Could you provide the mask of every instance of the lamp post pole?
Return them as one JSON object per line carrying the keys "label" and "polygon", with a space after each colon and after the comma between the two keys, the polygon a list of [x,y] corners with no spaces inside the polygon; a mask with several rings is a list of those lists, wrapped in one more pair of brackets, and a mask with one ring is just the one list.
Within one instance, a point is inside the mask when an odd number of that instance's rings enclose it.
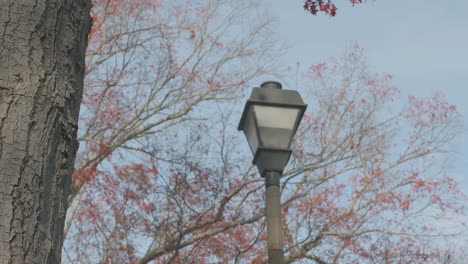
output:
{"label": "lamp post pole", "polygon": [[284,264],[283,239],[282,220],[280,196],[281,196],[280,185],[280,179],[281,173],[274,171],[268,171],[265,176],[266,198],[266,210],[267,232],[268,261],[269,264]]}

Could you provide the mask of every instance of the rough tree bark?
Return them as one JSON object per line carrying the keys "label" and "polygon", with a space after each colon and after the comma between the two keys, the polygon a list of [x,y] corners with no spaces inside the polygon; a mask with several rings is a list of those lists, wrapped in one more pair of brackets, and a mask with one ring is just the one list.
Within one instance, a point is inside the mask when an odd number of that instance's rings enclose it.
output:
{"label": "rough tree bark", "polygon": [[0,0],[0,205],[0,263],[60,263],[64,221],[75,156],[78,147],[77,136],[77,121],[82,95],[85,51],[87,43],[87,37],[91,24],[90,12],[91,0]]}

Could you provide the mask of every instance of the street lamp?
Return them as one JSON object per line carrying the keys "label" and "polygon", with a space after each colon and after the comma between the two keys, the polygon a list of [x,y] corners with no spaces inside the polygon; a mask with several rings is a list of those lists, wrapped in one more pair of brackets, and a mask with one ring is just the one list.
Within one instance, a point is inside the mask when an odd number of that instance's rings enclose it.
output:
{"label": "street lamp", "polygon": [[262,84],[260,88],[254,88],[249,99],[246,104],[242,115],[238,129],[244,132],[254,157],[253,162],[256,165],[261,176],[265,178],[266,192],[266,207],[268,258],[268,263],[283,263],[284,259],[283,252],[281,213],[280,190],[280,178],[292,152],[291,147],[291,143],[307,106],[303,101],[300,95],[297,91],[289,90],[282,90],[281,83],[270,81]]}

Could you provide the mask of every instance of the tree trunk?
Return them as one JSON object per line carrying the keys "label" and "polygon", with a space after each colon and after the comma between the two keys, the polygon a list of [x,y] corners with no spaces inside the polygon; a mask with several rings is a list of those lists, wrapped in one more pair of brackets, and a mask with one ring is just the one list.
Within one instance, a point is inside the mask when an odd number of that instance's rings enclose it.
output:
{"label": "tree trunk", "polygon": [[89,14],[91,6],[90,0],[0,0],[0,205],[0,263],[60,263],[64,221],[75,156],[78,146],[76,137],[78,116],[83,86],[85,52],[91,21]]}

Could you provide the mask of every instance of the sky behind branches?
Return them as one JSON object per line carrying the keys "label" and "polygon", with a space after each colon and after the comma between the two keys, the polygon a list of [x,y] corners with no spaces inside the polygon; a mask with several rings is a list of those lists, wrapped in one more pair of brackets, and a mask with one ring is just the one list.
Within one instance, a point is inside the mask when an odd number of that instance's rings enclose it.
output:
{"label": "sky behind branches", "polygon": [[[444,93],[450,104],[455,104],[462,115],[464,124],[468,123],[468,19],[465,12],[468,8],[468,1],[434,1],[415,0],[411,1],[397,0],[386,0],[370,1],[366,4],[353,6],[344,0],[337,1],[338,15],[334,17],[329,17],[323,14],[313,16],[302,9],[300,0],[295,6],[292,1],[270,1],[266,3],[271,14],[278,19],[280,38],[286,40],[291,46],[284,58],[284,64],[294,67],[299,63],[299,70],[305,70],[309,65],[325,61],[330,57],[339,55],[357,43],[366,50],[370,66],[374,72],[394,74],[394,84],[405,94],[427,97],[440,90]],[[468,188],[468,180],[465,173],[468,169],[468,131],[465,124],[463,132],[455,144],[455,160],[449,171]]]}
{"label": "sky behind branches", "polygon": [[299,66],[299,72],[307,69],[310,65],[326,61],[328,58],[342,54],[356,43],[365,49],[371,69],[378,73],[390,73],[394,75],[394,83],[402,93],[419,97],[428,97],[439,91],[444,93],[448,102],[456,105],[463,118],[463,132],[455,141],[453,147],[454,153],[449,157],[447,165],[449,175],[461,182],[461,187],[467,194],[468,190],[468,126],[468,54],[468,1],[383,0],[369,1],[365,4],[352,7],[348,0],[335,0],[339,13],[334,17],[329,17],[323,14],[313,16],[302,9],[302,1],[265,1],[269,11],[278,21],[279,37],[292,45],[283,60],[286,66],[293,68]]}

